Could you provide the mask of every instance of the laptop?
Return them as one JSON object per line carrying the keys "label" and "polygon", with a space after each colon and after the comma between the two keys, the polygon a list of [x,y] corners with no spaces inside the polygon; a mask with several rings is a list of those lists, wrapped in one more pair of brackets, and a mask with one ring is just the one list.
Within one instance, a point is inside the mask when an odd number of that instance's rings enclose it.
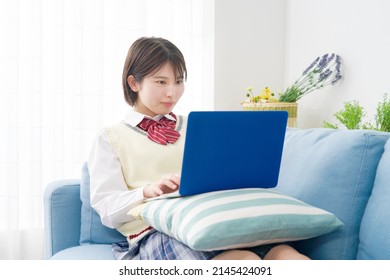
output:
{"label": "laptop", "polygon": [[200,112],[189,112],[182,165],[181,180],[178,192],[160,196],[160,198],[195,195],[207,192],[243,188],[272,188],[277,186],[288,116],[287,111],[198,111]]}

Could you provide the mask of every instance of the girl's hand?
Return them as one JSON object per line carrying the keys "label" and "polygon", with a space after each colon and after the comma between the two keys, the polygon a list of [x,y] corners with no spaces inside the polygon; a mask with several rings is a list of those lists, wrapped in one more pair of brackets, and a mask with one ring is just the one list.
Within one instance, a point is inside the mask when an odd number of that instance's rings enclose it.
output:
{"label": "girl's hand", "polygon": [[150,198],[154,197],[159,196],[166,193],[170,193],[178,190],[180,182],[180,176],[176,174],[172,174],[164,177],[157,182],[149,184],[148,185],[144,187],[143,194],[144,194],[144,198]]}

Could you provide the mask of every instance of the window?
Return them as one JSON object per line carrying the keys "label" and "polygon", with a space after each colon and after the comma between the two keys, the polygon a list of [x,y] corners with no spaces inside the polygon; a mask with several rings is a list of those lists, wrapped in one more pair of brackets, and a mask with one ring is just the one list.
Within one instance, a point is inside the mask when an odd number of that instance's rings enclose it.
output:
{"label": "window", "polygon": [[[177,108],[180,114],[193,110],[208,110],[213,108],[213,96],[214,2],[206,0],[0,0],[0,36],[2,40],[0,47],[0,150],[0,245],[0,259],[42,258],[41,242],[42,232],[42,195],[44,186],[52,180],[79,177],[81,165],[87,158],[92,141],[100,128],[107,124],[120,121],[128,108],[123,98],[121,83],[121,74],[127,51],[132,42],[141,36],[154,36],[168,38],[181,49],[187,61],[188,77],[185,94]],[[34,244],[35,248],[29,247],[19,250],[19,244]],[[33,230],[38,234],[22,234]],[[34,241],[28,240],[33,235]]]}

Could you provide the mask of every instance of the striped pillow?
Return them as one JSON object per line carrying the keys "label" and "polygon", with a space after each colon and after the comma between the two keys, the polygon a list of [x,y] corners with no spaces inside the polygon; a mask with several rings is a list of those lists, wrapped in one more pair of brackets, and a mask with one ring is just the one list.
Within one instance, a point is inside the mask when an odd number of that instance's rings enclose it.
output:
{"label": "striped pillow", "polygon": [[173,237],[195,250],[203,250],[207,251],[214,250],[249,247],[258,245],[305,239],[325,234],[342,226],[342,222],[333,214],[305,203],[289,196],[269,189],[239,189],[213,192],[192,196],[152,200],[131,210],[129,214],[136,218],[144,220],[157,230]]}

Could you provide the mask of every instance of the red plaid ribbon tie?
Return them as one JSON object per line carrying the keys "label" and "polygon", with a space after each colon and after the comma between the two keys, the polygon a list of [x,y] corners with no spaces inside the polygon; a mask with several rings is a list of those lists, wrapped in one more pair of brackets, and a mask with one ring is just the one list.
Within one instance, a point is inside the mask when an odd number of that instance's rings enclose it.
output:
{"label": "red plaid ribbon tie", "polygon": [[[175,143],[180,136],[179,132],[175,130],[176,121],[171,120],[163,116],[159,121],[151,120],[153,119],[144,118],[138,125],[140,128],[148,133],[148,138],[157,143],[164,145],[171,144]],[[176,120],[176,116],[172,113],[171,114]]]}

